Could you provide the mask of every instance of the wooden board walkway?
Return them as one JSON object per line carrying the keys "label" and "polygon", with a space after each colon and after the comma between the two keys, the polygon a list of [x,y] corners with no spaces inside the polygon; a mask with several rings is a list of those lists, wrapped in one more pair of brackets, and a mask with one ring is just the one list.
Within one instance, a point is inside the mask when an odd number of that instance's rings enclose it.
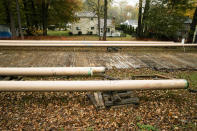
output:
{"label": "wooden board walkway", "polygon": [[145,52],[147,51],[133,52],[128,51],[122,52],[117,52],[113,53],[104,51],[95,51],[97,52],[91,51],[86,52],[84,51],[68,51],[60,50],[56,51],[50,50],[46,51],[42,50],[27,50],[29,51],[21,50],[0,50],[0,67],[70,67],[101,66],[106,66],[107,68],[111,68],[115,67],[119,69],[124,68],[145,68],[168,69],[177,69],[184,68],[197,69],[197,52],[191,52],[187,53],[181,52]]}

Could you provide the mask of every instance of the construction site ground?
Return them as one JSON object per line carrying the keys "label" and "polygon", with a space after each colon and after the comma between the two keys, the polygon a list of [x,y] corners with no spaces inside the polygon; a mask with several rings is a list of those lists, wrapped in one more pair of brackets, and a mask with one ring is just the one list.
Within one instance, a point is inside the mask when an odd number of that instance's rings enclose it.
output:
{"label": "construction site ground", "polygon": [[[59,130],[79,129],[83,130],[106,129],[118,129],[116,128],[139,130],[197,130],[197,94],[184,89],[180,90],[138,91],[134,92],[140,100],[139,105],[129,105],[100,110],[96,110],[87,96],[88,92],[4,92],[0,92],[0,130],[16,130],[20,129],[29,130],[36,129]],[[191,89],[197,89],[197,55],[196,48],[143,48],[122,48],[117,51],[111,50],[108,52],[106,48],[55,48],[51,47],[45,48],[28,47],[24,48],[20,47],[16,48],[0,47],[0,67],[76,67],[99,66],[104,66],[108,68],[105,74],[109,76],[126,80],[132,79],[137,75],[147,75],[160,74],[170,78],[185,79],[189,81]],[[103,80],[103,77],[84,77],[23,77],[22,80]],[[138,79],[152,79],[150,78],[135,78]]]}

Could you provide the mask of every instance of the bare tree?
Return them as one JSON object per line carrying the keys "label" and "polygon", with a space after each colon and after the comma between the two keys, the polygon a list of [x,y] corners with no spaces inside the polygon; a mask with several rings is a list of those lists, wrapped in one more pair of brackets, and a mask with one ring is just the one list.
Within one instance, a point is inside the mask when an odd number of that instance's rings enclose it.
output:
{"label": "bare tree", "polygon": [[20,32],[21,39],[24,39],[23,32],[22,32],[21,19],[20,10],[18,0],[16,0],[16,4],[17,12],[17,16],[19,28],[19,32]]}
{"label": "bare tree", "polygon": [[107,29],[107,11],[108,1],[106,0],[104,0],[104,21],[103,34],[103,40],[106,41]]}
{"label": "bare tree", "polygon": [[139,8],[138,21],[138,28],[137,33],[138,37],[141,37],[142,27],[142,0],[139,0]]}
{"label": "bare tree", "polygon": [[98,4],[97,2],[98,6],[97,10],[98,22],[98,30],[99,40],[101,40],[100,31],[100,0],[98,0]]}
{"label": "bare tree", "polygon": [[101,40],[100,27],[100,20],[102,12],[102,5],[100,0],[95,1],[97,0],[86,0],[86,1],[85,5],[86,3],[85,7],[86,5],[88,9],[93,12],[96,13],[96,14],[98,18],[98,32],[99,40]]}

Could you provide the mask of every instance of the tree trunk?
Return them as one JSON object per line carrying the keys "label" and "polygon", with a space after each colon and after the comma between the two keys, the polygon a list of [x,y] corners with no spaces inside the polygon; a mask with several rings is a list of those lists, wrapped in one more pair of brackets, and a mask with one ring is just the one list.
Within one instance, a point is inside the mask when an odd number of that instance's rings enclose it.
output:
{"label": "tree trunk", "polygon": [[48,4],[49,6],[48,2],[47,2],[44,0],[42,0],[42,17],[43,31],[43,36],[47,36],[47,32],[48,22]]}
{"label": "tree trunk", "polygon": [[18,0],[16,0],[16,4],[17,12],[17,16],[19,28],[21,39],[25,39],[24,38],[22,30],[21,21],[20,10]]}
{"label": "tree trunk", "polygon": [[146,2],[143,15],[142,26],[142,32],[141,32],[143,37],[146,37],[147,33],[147,29],[146,18],[148,17],[148,13],[150,6],[150,0],[146,0]]}
{"label": "tree trunk", "polygon": [[97,12],[98,18],[98,30],[99,40],[101,40],[100,31],[100,0],[98,0],[98,8]]}
{"label": "tree trunk", "polygon": [[8,0],[3,0],[3,4],[6,10],[6,22],[9,23],[10,23],[10,18],[9,9],[8,5],[10,4],[8,4],[9,0],[7,1]]}
{"label": "tree trunk", "polygon": [[106,41],[107,29],[107,9],[108,1],[106,0],[104,0],[104,26],[103,30],[104,28],[103,33],[103,40]]}
{"label": "tree trunk", "polygon": [[33,25],[37,28],[35,29],[38,29],[38,23],[36,11],[34,3],[34,0],[31,0],[31,7],[33,12],[32,17],[33,15],[32,24]]}
{"label": "tree trunk", "polygon": [[11,32],[12,34],[12,39],[16,37],[16,30],[15,25],[15,21],[11,8],[12,10],[11,6],[11,2],[13,1],[7,0],[6,1],[6,3],[5,3],[7,7],[5,8],[7,8],[7,12],[9,19],[8,24],[9,22]]}
{"label": "tree trunk", "polygon": [[139,0],[139,8],[138,21],[138,28],[137,33],[138,37],[141,37],[142,27],[141,28],[142,24],[142,0]]}
{"label": "tree trunk", "polygon": [[27,1],[25,0],[23,0],[24,10],[26,18],[27,29],[30,25],[30,22],[28,12]]}
{"label": "tree trunk", "polygon": [[193,18],[191,26],[190,24],[190,29],[188,38],[188,42],[191,43],[193,40],[195,30],[197,23],[197,8],[196,6],[195,12]]}

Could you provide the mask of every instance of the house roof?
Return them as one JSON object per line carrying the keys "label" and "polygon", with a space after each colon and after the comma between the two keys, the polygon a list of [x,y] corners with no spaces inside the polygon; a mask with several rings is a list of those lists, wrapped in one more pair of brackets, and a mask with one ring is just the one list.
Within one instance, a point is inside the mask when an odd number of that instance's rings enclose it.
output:
{"label": "house roof", "polygon": [[121,24],[125,25],[138,25],[138,20],[126,20],[126,21]]}
{"label": "house roof", "polygon": [[75,14],[77,15],[75,16],[80,17],[97,17],[96,13],[90,12],[79,12]]}

